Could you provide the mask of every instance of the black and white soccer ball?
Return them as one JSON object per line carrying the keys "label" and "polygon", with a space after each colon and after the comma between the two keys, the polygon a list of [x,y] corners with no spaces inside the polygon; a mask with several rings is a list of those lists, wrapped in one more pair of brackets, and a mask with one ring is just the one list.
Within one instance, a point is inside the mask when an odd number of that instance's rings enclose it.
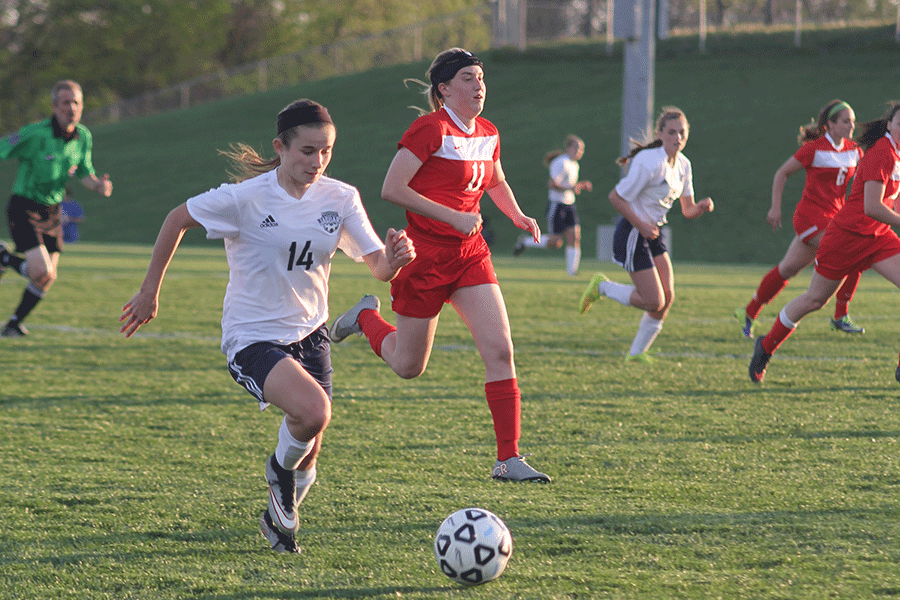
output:
{"label": "black and white soccer ball", "polygon": [[503,573],[511,556],[513,547],[510,531],[500,518],[490,511],[479,508],[466,508],[453,513],[444,520],[438,529],[434,543],[435,556],[443,573],[458,583],[469,586],[481,584],[495,579]]}

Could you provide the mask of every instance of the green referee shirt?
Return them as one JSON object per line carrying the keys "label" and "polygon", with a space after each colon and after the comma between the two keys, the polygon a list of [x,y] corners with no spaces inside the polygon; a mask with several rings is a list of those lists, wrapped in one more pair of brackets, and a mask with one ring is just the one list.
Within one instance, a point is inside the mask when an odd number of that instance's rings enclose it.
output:
{"label": "green referee shirt", "polygon": [[79,123],[68,140],[53,116],[42,121],[27,125],[18,132],[0,141],[0,159],[15,158],[19,160],[19,167],[12,193],[32,200],[38,203],[52,206],[60,203],[64,197],[65,189],[70,177],[81,178],[95,174],[91,159],[92,137],[88,129]]}

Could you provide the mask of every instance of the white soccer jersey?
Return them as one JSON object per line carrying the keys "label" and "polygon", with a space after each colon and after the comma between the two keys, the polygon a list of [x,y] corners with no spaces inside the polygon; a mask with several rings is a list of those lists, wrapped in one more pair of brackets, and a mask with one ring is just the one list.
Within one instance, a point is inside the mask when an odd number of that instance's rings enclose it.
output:
{"label": "white soccer jersey", "polygon": [[191,216],[203,226],[209,239],[223,239],[230,270],[230,275],[223,306],[222,329],[222,350],[230,362],[238,351],[253,343],[264,341],[280,344],[289,344],[305,338],[328,320],[328,282],[332,257],[338,247],[358,263],[365,255],[383,248],[369,221],[356,188],[325,176],[309,187],[301,199],[292,198],[278,183],[275,170],[237,184],[226,184],[189,199],[186,205]]}
{"label": "white soccer jersey", "polygon": [[681,152],[676,156],[674,166],[669,165],[667,155],[663,147],[641,150],[629,161],[627,173],[615,187],[616,192],[624,199],[629,202],[639,218],[660,226],[666,223],[666,217],[674,202],[681,197],[694,195],[691,166],[690,162]]}
{"label": "white soccer jersey", "polygon": [[573,188],[578,181],[579,175],[579,163],[571,158],[568,154],[564,153],[554,158],[549,165],[549,171],[550,177],[559,187],[566,188],[563,190],[559,190],[551,188],[549,191],[549,201],[569,205],[575,204],[576,197]]}

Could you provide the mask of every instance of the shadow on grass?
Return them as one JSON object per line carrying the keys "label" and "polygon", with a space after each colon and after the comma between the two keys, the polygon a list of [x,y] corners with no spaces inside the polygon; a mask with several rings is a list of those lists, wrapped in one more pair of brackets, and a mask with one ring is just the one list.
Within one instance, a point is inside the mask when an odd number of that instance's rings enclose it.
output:
{"label": "shadow on grass", "polygon": [[[382,587],[337,589],[333,588],[320,588],[299,590],[287,592],[283,590],[275,590],[267,592],[253,591],[253,598],[299,599],[304,598],[397,598],[407,595],[418,594],[427,595],[460,593],[468,589],[461,586],[457,588],[451,587],[424,587],[402,586],[395,587],[383,586]],[[193,596],[197,600],[241,600],[247,597],[244,593],[231,594],[199,595]]]}

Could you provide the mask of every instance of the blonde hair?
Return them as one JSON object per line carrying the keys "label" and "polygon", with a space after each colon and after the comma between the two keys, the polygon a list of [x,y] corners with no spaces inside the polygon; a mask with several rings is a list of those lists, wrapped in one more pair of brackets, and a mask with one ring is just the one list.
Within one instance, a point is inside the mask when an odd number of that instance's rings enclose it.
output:
{"label": "blonde hair", "polygon": [[543,163],[545,167],[549,167],[552,160],[568,151],[569,148],[579,143],[583,144],[583,140],[574,134],[570,134],[564,139],[563,149],[556,149],[549,152],[544,156]]}
{"label": "blonde hair", "polygon": [[[430,110],[426,110],[416,106],[408,107],[418,111],[422,115],[440,110],[443,106],[444,102],[443,97],[437,87],[429,83],[413,78],[408,78],[403,80],[404,84],[414,83],[423,87],[422,93],[426,97]],[[454,47],[445,50],[439,53],[432,62],[426,72],[426,78],[431,82],[431,74],[448,59],[447,58],[460,52],[467,52],[463,49],[458,47]]]}
{"label": "blonde hair", "polygon": [[647,136],[644,141],[631,140],[632,148],[629,154],[616,160],[616,163],[622,166],[626,166],[631,159],[640,151],[646,149],[654,148],[662,146],[662,141],[659,137],[658,133],[662,131],[668,121],[682,117],[689,128],[689,124],[683,111],[677,107],[671,106],[662,107],[662,111],[656,122],[656,126],[653,134]]}

